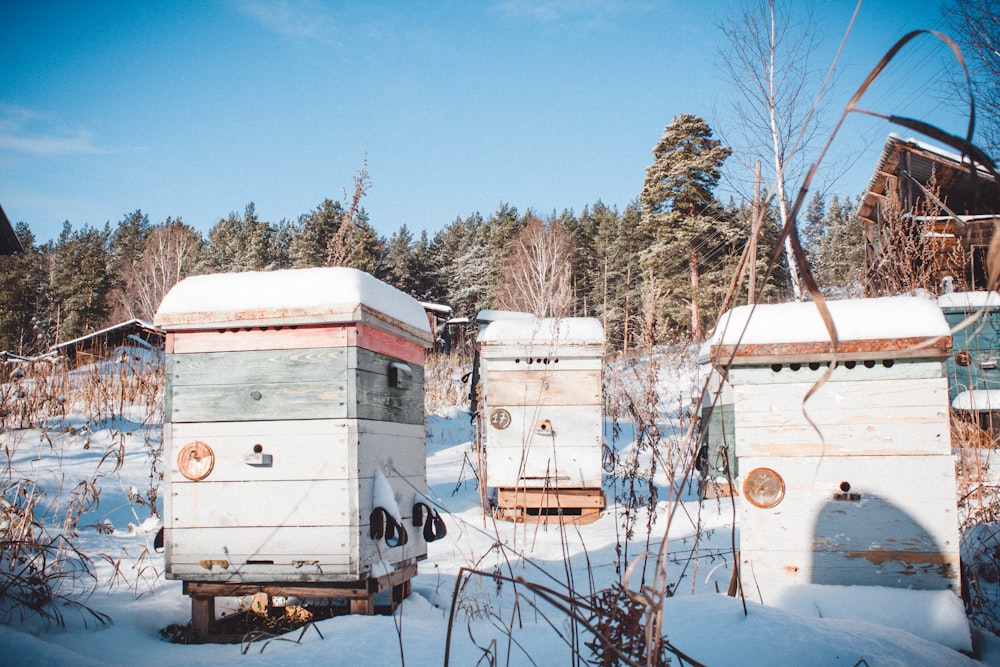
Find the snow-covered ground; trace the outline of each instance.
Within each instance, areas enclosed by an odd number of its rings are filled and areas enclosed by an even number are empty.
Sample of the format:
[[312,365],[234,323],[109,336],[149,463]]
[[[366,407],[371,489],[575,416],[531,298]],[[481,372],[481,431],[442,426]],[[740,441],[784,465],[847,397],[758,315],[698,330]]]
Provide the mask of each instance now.
[[[409,597],[392,616],[339,616],[282,636],[243,644],[176,645],[161,639],[161,629],[190,620],[190,602],[177,582],[162,579],[163,558],[151,548],[159,522],[144,503],[158,483],[150,469],[159,470],[160,416],[142,405],[119,403],[120,408],[95,421],[72,406],[42,429],[5,429],[0,436],[4,462],[11,464],[0,485],[20,477],[33,480],[45,495],[38,507],[58,500],[60,507],[89,489],[100,489],[99,502],[84,513],[75,544],[92,562],[97,581],[83,579],[94,591],[80,602],[112,618],[104,625],[86,613],[62,607],[66,627],[46,627],[35,614],[15,615],[0,626],[0,665],[217,665],[222,664],[441,665],[447,654],[452,665],[496,664],[537,665],[587,664],[573,659],[573,643],[587,660],[590,635],[541,598],[546,590],[587,595],[627,578],[631,589],[654,584],[657,555],[662,556],[673,596],[662,600],[662,635],[681,652],[706,665],[949,665],[1000,664],[1000,639],[974,629],[976,660],[912,633],[871,622],[793,614],[727,597],[733,546],[733,508],[729,500],[698,501],[694,485],[685,485],[673,512],[663,489],[653,517],[638,509],[631,541],[625,538],[624,506],[614,502],[617,490],[609,474],[607,510],[595,524],[563,527],[497,522],[484,516],[475,480],[469,415],[459,409],[427,417],[427,496],[446,509],[447,537],[431,544]],[[689,408],[690,376],[664,363],[658,371],[657,390],[663,404],[664,432],[683,427],[675,418]],[[608,427],[608,438],[623,459],[634,445],[635,425],[622,421]],[[619,364],[612,372],[617,380],[640,377],[642,370]],[[449,621],[457,577],[463,576],[449,640]],[[60,515],[54,506],[47,519],[51,533],[60,532]],[[238,601],[218,600],[220,611],[234,611]],[[662,468],[653,480],[662,487],[666,482]],[[934,620],[915,619],[934,629]],[[655,599],[656,587],[644,592]]]

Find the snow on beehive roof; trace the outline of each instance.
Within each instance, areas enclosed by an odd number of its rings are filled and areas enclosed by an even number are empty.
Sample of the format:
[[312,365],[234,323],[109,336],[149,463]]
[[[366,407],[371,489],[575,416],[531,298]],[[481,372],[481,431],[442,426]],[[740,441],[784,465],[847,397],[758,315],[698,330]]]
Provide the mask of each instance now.
[[[949,336],[949,328],[940,309],[935,302],[925,298],[901,296],[867,299],[858,299],[826,302],[840,341],[927,338]],[[811,302],[788,303],[738,307],[722,315],[709,344],[714,345],[747,345],[824,342],[829,341],[830,337],[816,304]]]
[[189,277],[174,286],[163,299],[154,319],[155,325],[167,328],[208,328],[220,326],[251,326],[360,320],[362,308],[388,317],[423,335],[430,336],[429,324],[424,309],[417,300],[361,271],[343,266],[272,271],[212,274]]
[[978,291],[974,292],[957,292],[941,295],[938,299],[938,305],[943,309],[965,310],[986,307],[996,307],[1000,306],[1000,295],[993,291]]
[[533,320],[538,319],[532,314],[519,311],[500,310],[490,309],[483,309],[478,312],[476,316],[476,322],[480,324],[487,324],[500,319],[526,319]]
[[477,342],[490,344],[529,345],[556,344],[594,345],[603,345],[605,341],[604,329],[597,318],[551,318],[519,317],[495,320],[482,330],[477,338]]

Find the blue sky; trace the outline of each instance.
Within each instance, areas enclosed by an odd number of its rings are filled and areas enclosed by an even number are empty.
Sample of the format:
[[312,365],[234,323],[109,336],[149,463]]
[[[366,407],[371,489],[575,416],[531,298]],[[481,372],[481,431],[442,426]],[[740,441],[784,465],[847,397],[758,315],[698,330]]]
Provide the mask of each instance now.
[[[376,230],[387,236],[405,223],[413,232],[434,231],[477,210],[487,216],[503,202],[544,215],[601,201],[622,209],[639,194],[653,147],[670,119],[681,112],[703,116],[720,135],[735,126],[728,108],[734,91],[717,64],[722,37],[717,26],[730,9],[730,2],[662,0],[523,0],[415,2],[228,1],[124,2],[0,2],[0,202],[12,222],[26,221],[41,242],[57,236],[65,219],[75,227],[112,225],[139,208],[155,223],[177,216],[202,231],[253,201],[261,219],[276,222],[313,211],[325,198],[342,199],[365,159],[372,185],[363,203]],[[838,82],[825,108],[839,110],[855,87],[893,41],[912,28],[944,28],[937,3],[866,0],[842,58]],[[933,118],[959,134],[965,127],[951,112],[942,78],[956,71],[931,40],[923,40],[894,65],[863,105],[884,111]],[[889,127],[883,120],[852,118],[833,149],[841,160],[819,175],[831,192],[853,196],[865,186]],[[819,46],[813,67],[826,69],[854,9],[853,3],[847,0],[816,3]],[[748,181],[746,170],[731,162],[727,192]]]

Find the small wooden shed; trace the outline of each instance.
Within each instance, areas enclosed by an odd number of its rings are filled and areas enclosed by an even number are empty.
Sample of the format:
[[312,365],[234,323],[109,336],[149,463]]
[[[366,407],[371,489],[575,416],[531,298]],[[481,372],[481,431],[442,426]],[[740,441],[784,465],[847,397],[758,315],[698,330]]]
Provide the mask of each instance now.
[[541,319],[520,314],[494,320],[480,331],[477,341],[479,358],[487,485],[495,490],[497,515],[519,521],[530,520],[544,521],[553,516],[562,521],[587,522],[597,519],[604,506],[602,483],[604,330],[596,318]]
[[744,595],[771,605],[800,585],[875,586],[961,593],[955,469],[950,440],[947,381],[943,366],[951,351],[951,337],[942,313],[933,301],[915,296],[827,302],[840,339],[834,347],[815,303],[796,303],[739,307],[723,315],[709,344],[712,362],[733,387],[736,453],[739,466],[740,513],[739,572]]
[[195,631],[210,632],[214,617],[214,597],[262,593],[317,597],[350,597],[353,612],[372,613],[374,593],[392,587],[394,600],[401,599],[426,552],[425,534],[412,524],[438,518],[429,507],[417,507],[426,488],[423,389],[424,352],[433,342],[425,312],[418,301],[362,272],[346,268],[309,269],[194,276],[179,283],[166,295],[154,320],[166,333],[166,355],[164,539],[166,578],[184,580],[184,592],[192,597]]

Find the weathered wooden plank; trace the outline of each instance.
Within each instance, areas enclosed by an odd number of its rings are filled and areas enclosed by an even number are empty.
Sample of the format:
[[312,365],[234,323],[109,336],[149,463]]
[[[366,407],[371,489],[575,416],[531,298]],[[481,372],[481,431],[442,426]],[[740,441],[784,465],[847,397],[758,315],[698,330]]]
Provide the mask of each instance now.
[[297,582],[293,584],[275,583],[246,583],[184,582],[183,591],[185,595],[223,597],[237,597],[262,593],[272,596],[293,596],[303,598],[317,598],[355,597],[365,595],[369,592],[368,578],[356,581],[312,583],[304,582]]
[[355,375],[356,381],[348,386],[353,392],[348,394],[348,412],[349,416],[367,420],[396,422],[410,424],[422,424],[424,420],[424,396],[421,372],[419,379],[415,378],[411,384],[402,388],[391,386],[386,372],[372,372],[364,370],[357,370]]
[[[177,464],[177,453],[185,443],[197,440],[207,443],[215,452],[215,463],[212,472],[203,482],[335,479],[346,480],[355,474],[357,447],[349,441],[350,431],[349,422],[344,420],[289,420],[283,421],[212,422],[167,424],[164,428],[171,431],[171,442],[177,444],[166,449],[166,462],[171,477],[181,480]],[[261,455],[270,457],[269,463],[254,455],[258,446]]]
[[265,560],[274,560],[276,564],[292,565],[294,561],[320,561],[329,564],[345,565],[357,560],[356,549],[359,535],[354,527],[345,525],[337,526],[324,525],[312,526],[250,526],[171,528],[172,562],[199,563],[204,560],[228,560],[231,570],[248,563],[266,566]]
[[487,447],[487,482],[490,486],[505,487],[542,487],[546,486],[591,487],[600,487],[602,480],[602,450],[595,447],[553,447],[544,443],[533,444],[527,447],[499,447],[491,445]]
[[308,383],[325,381],[332,377],[343,377],[347,371],[347,348],[331,348],[327,347],[235,352],[208,352],[195,354],[169,355],[166,359],[166,374],[172,378],[172,387],[215,385],[254,385],[264,383]]
[[944,378],[921,379],[905,379],[829,384],[822,385],[803,407],[803,398],[814,386],[804,383],[768,385],[765,391],[761,385],[737,385],[734,390],[736,425],[736,451],[739,456],[774,455],[790,456],[851,454],[880,456],[910,454],[946,454],[951,449],[946,382]]
[[[805,406],[809,411],[838,410],[847,411],[899,406],[904,407],[930,408],[947,411],[948,404],[947,381],[943,376],[938,378],[880,380],[849,382],[827,383],[815,389]],[[815,388],[813,383],[797,383],[766,385],[734,385],[734,402],[737,407],[738,419],[743,419],[743,414],[764,413],[780,411],[801,411],[805,396]]]
[[842,424],[818,423],[818,432],[801,417],[790,416],[787,420],[759,426],[737,426],[735,433],[736,452],[741,461],[743,456],[856,456],[875,457],[920,456],[931,454],[946,454],[951,450],[949,429],[938,420],[907,418],[903,420],[890,417],[880,420],[866,418],[855,423]]
[[490,368],[487,372],[487,403],[492,406],[556,406],[603,406],[603,388],[600,370],[548,370],[541,372],[530,370],[494,370]]
[[[758,467],[771,468],[785,480],[785,494],[780,503],[769,509],[754,507],[743,497],[740,504],[740,550],[750,555],[759,551],[792,550],[829,551],[839,549],[862,550],[873,549],[930,551],[934,546],[946,552],[958,549],[954,461],[950,455],[934,456],[867,457],[862,466],[856,457],[749,457],[740,459],[742,477],[738,485],[742,494],[744,478]],[[856,494],[858,500],[836,498],[845,493]]]
[[358,346],[421,365],[424,359],[424,348],[421,342],[409,335],[401,332],[395,334],[367,323],[350,321],[318,324],[281,325],[279,320],[274,326],[182,331],[168,332],[167,337],[167,351],[178,354],[216,352],[314,348]]
[[175,481],[171,486],[173,516],[168,519],[172,528],[199,527],[209,528],[233,526],[337,526],[356,525],[357,489],[341,480],[313,480],[308,482],[292,481],[254,482],[187,482]]
[[481,357],[485,359],[499,358],[520,359],[525,362],[528,357],[543,360],[547,358],[553,363],[562,363],[566,360],[576,358],[603,358],[603,346],[599,345],[566,344],[556,345],[537,344],[532,346],[483,343],[480,346]]
[[348,345],[349,335],[354,335],[355,323],[341,323],[276,327],[183,331],[167,333],[168,348],[179,354],[237,351],[343,347]]
[[[484,356],[481,360],[484,370],[488,373],[494,371],[526,371],[543,373],[547,372],[568,371],[600,371],[603,367],[603,360],[598,351],[594,356],[542,358],[538,357],[531,357],[531,363],[528,362],[528,357],[524,355],[512,357]],[[538,363],[537,359],[541,359],[541,363]]]
[[323,598],[364,597],[373,592],[379,592],[400,586],[408,588],[409,580],[417,575],[418,567],[416,563],[402,564],[391,572],[380,576],[364,576],[358,579],[337,582],[327,581],[313,583],[307,582],[284,583],[280,582],[240,583],[206,582],[184,582],[182,589],[184,594],[202,597],[236,597],[261,593],[271,596],[292,596],[304,598]]
[[324,419],[346,418],[348,414],[347,405],[347,380],[343,378],[332,378],[326,381],[307,384],[287,383],[261,383],[250,385],[210,385],[173,387],[170,405],[170,422],[250,421],[255,420]]
[[363,324],[359,324],[355,329],[349,344],[377,353],[383,356],[401,360],[422,367],[424,363],[425,351],[422,344],[389,333],[380,329]]
[[819,554],[800,552],[767,552],[744,556],[741,551],[743,590],[749,599],[767,604],[771,595],[787,586],[801,584],[823,584],[873,586],[935,590],[949,589],[958,592],[960,584],[957,574],[960,566],[958,553],[906,554],[905,560],[894,559],[892,554]]
[[[825,382],[851,382],[875,380],[912,379],[925,379],[945,377],[944,362],[935,360],[924,360],[893,360],[891,365],[886,366],[883,361],[871,361],[871,367],[862,362],[841,361]],[[827,364],[798,362],[793,364],[784,363],[777,366],[778,371],[770,365],[756,366],[734,366],[727,370],[730,384],[751,385],[785,383],[803,383],[814,384],[823,378],[827,370]]]
[[521,487],[523,488],[505,488],[497,489],[497,504],[501,507],[565,508],[592,508],[603,509],[606,503],[603,488],[568,488],[562,489]]
[[544,443],[551,439],[557,446],[591,446],[599,449],[603,444],[603,410],[595,406],[500,406],[490,403],[487,407],[487,418],[494,409],[501,407],[510,413],[510,422],[508,427],[500,430],[491,424],[487,426],[486,438],[488,447],[497,446],[508,446],[517,447],[534,442]]
[[426,456],[425,433],[423,424],[415,425],[359,420],[351,426],[355,437],[361,443],[357,452],[357,468],[359,476],[366,478],[373,477],[376,470],[380,470],[391,479],[392,476],[423,476],[426,468]]
[[[410,424],[423,424],[424,370],[422,366],[390,357],[364,348],[353,347],[348,350],[348,372],[349,378],[347,404],[349,417],[368,420],[396,422]],[[402,386],[393,385],[390,369],[394,366],[406,368],[405,381]]]
[[178,562],[166,574],[167,579],[180,579],[185,581],[211,583],[268,583],[278,581],[292,583],[352,583],[365,574],[355,567],[319,561],[305,564],[259,565],[245,565],[240,568],[222,569],[218,567],[212,570],[205,569],[197,562]]
[[934,338],[903,338],[839,341],[835,349],[832,341],[802,342],[784,342],[734,345],[713,345],[711,351],[713,362],[724,366],[729,365],[794,362],[827,361],[836,352],[839,358],[860,360],[867,359],[879,360],[887,358],[899,359],[906,358],[946,358],[951,352],[951,335]]

